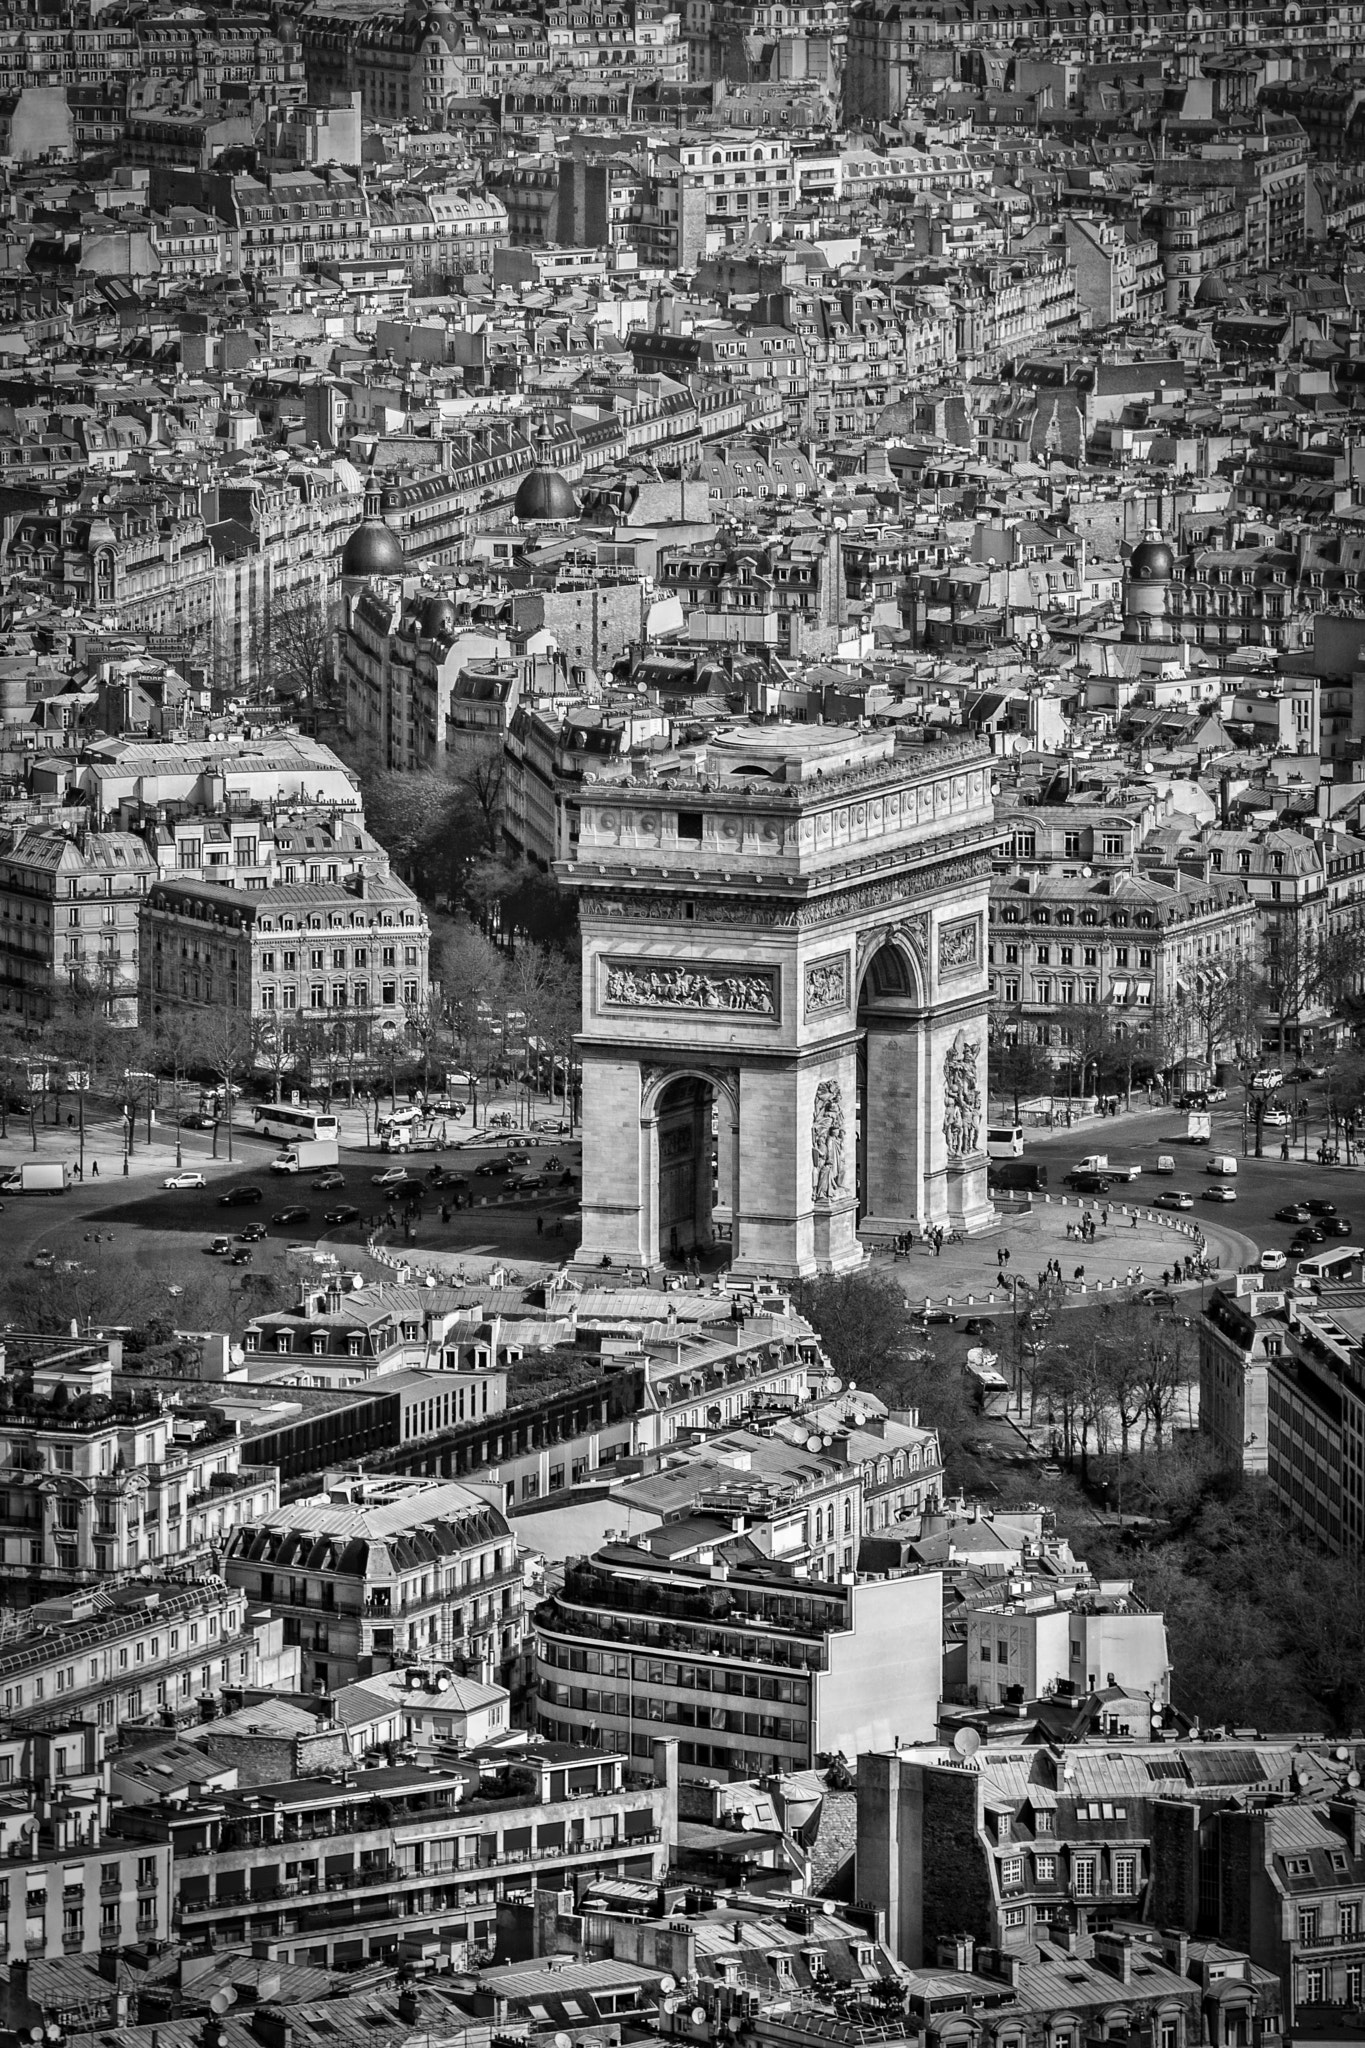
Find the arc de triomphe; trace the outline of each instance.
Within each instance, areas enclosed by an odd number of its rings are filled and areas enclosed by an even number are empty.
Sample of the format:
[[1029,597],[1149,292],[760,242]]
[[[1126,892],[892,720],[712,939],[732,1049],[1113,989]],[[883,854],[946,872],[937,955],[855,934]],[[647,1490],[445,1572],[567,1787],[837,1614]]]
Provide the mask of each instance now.
[[706,741],[682,768],[605,770],[581,786],[577,850],[558,872],[578,892],[583,942],[583,1263],[643,1264],[728,1234],[736,1272],[799,1276],[857,1265],[865,1240],[936,1222],[974,1231],[990,1220],[985,1157],[988,888],[994,833],[990,755],[973,742],[932,743],[846,729],[739,727]]

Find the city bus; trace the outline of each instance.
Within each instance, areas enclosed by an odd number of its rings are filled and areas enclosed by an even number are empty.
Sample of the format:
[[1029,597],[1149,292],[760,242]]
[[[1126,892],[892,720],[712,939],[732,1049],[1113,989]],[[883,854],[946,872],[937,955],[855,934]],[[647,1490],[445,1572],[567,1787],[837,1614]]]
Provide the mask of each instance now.
[[339,1126],[337,1116],[305,1107],[282,1103],[258,1104],[254,1110],[254,1126],[260,1134],[291,1142],[325,1139],[339,1140]]

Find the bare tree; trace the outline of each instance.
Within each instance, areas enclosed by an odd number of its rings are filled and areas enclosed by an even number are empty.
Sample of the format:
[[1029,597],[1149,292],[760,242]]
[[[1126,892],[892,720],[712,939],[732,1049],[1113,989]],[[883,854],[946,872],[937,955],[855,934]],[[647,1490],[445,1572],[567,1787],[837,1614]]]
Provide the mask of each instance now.
[[268,603],[259,648],[258,668],[263,687],[270,695],[304,705],[314,716],[336,710],[336,633],[331,611],[321,591],[313,584],[272,595]]
[[277,1102],[281,1100],[286,1076],[298,1073],[299,1045],[293,1028],[273,1016],[256,1019],[252,1029],[252,1042],[256,1065],[264,1069],[270,1078],[272,1099]]
[[[239,1084],[253,1072],[255,1053],[251,1020],[247,1011],[226,1007],[204,1009],[197,1013],[194,1046],[196,1063],[205,1066],[214,1077],[222,1098],[228,1160],[232,1161],[235,1105]],[[213,1156],[217,1156],[218,1128],[215,1124],[213,1140]]]
[[1172,1029],[1180,1033],[1185,1044],[1193,1037],[1210,1071],[1223,1050],[1244,1046],[1256,1036],[1256,1020],[1263,998],[1263,984],[1255,963],[1242,955],[1204,963],[1195,969],[1173,1003]]

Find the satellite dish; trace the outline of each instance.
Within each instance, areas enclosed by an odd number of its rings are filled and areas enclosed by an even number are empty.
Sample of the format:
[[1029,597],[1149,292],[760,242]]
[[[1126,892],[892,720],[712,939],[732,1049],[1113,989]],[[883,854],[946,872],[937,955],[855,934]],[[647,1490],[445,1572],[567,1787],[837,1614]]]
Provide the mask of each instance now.
[[567,2032],[559,2031],[553,2036],[554,2048],[572,2048],[572,2038]]
[[833,1900],[828,1898],[821,1901],[821,1909],[824,1916],[829,1917],[833,1917],[836,1911],[836,1905]]
[[1088,865],[1084,865],[1081,870],[1082,877],[1089,879],[1092,875],[1092,868]]
[[819,1452],[822,1447],[822,1438],[818,1435],[807,1436],[805,1443],[806,1450],[811,1453]]
[[220,2016],[227,2012],[235,2002],[235,1991],[225,1987],[214,1994],[210,2002],[211,2010],[214,2014]]
[[955,1753],[964,1758],[974,1755],[981,1745],[981,1737],[976,1729],[969,1727],[962,1727],[954,1736],[952,1746]]
[[678,1996],[668,1996],[663,1999],[663,2011],[668,2014],[674,2014],[679,2008],[683,2001]]
[[676,1979],[671,1975],[666,1975],[661,1979],[660,1988],[665,1994],[674,1992],[676,1989]]
[[43,2040],[44,2036],[44,2029],[42,2025],[35,2025],[29,2029],[27,2038],[32,2041],[39,2042]]
[[837,1394],[842,1391],[843,1383],[839,1376],[833,1375],[826,1381],[827,1389],[831,1394]]
[[736,2035],[741,2031],[742,2023],[740,2019],[736,2016],[731,2016],[727,2022],[727,2031],[732,2035]]
[[1338,1746],[1333,1752],[1335,1759],[1339,1762],[1349,1762],[1350,1758],[1350,1752],[1348,1748],[1344,1746]]
[[1358,1788],[1361,1783],[1361,1774],[1356,1768],[1348,1772],[1346,1781],[1348,1785],[1353,1788]]
[[848,1391],[851,1393],[856,1392],[858,1384],[856,1380],[850,1379],[847,1384]]
[[693,2006],[690,2017],[693,2024],[699,2026],[704,2024],[706,2018],[705,2009],[699,2006]]
[[437,1678],[436,1685],[437,1692],[443,1692],[450,1689],[451,1681],[447,1675],[443,1674]]

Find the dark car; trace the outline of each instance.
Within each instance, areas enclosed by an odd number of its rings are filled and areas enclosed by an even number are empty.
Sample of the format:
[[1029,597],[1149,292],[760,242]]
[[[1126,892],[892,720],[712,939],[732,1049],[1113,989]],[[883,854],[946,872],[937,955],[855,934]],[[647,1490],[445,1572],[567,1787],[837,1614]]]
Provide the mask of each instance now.
[[1346,1238],[1353,1234],[1353,1226],[1349,1218],[1337,1216],[1323,1220],[1322,1228],[1326,1237]]
[[253,1221],[237,1234],[237,1242],[242,1243],[252,1243],[264,1240],[267,1235],[266,1225],[259,1221]]
[[250,1248],[246,1246],[238,1246],[231,1251],[230,1262],[235,1265],[242,1266],[250,1264],[252,1260],[253,1254]]
[[506,1163],[511,1167],[526,1167],[532,1164],[531,1154],[523,1150],[513,1150],[506,1154]]
[[1291,1241],[1289,1248],[1291,1254],[1296,1256],[1324,1242],[1326,1237],[1325,1231],[1315,1226],[1299,1230]]
[[1081,1193],[1103,1195],[1108,1193],[1112,1184],[1110,1178],[1101,1172],[1087,1169],[1073,1171],[1064,1177],[1064,1184],[1075,1191]]
[[484,1178],[504,1175],[511,1172],[511,1164],[509,1159],[504,1157],[487,1161],[476,1168],[475,1173],[476,1177]]
[[1304,1206],[1313,1217],[1321,1219],[1335,1216],[1337,1212],[1336,1205],[1329,1200],[1318,1198],[1310,1198],[1305,1201]]
[[217,1120],[213,1115],[206,1112],[196,1111],[184,1115],[179,1119],[181,1128],[197,1130],[212,1129]]
[[506,1184],[508,1191],[523,1194],[539,1191],[544,1185],[543,1176],[533,1173],[515,1175],[509,1178]]
[[945,1307],[922,1308],[915,1312],[913,1319],[915,1326],[922,1329],[930,1325],[953,1325],[957,1320],[955,1313]]
[[274,1225],[287,1225],[309,1221],[311,1212],[307,1206],[295,1204],[274,1213],[271,1220]]
[[359,1216],[360,1212],[357,1206],[346,1204],[325,1212],[323,1221],[330,1226],[339,1226],[354,1222]]
[[1201,1092],[1185,1092],[1178,1096],[1175,1105],[1178,1111],[1203,1111],[1209,1107],[1209,1099],[1207,1095]]
[[265,1197],[261,1187],[250,1184],[243,1184],[230,1189],[218,1198],[218,1206],[252,1205],[261,1203]]
[[992,1319],[974,1316],[967,1319],[961,1326],[962,1334],[974,1337],[979,1337],[993,1334],[995,1327]]
[[1276,1220],[1291,1223],[1306,1223],[1311,1220],[1312,1211],[1304,1202],[1293,1202],[1282,1207],[1275,1212]]

